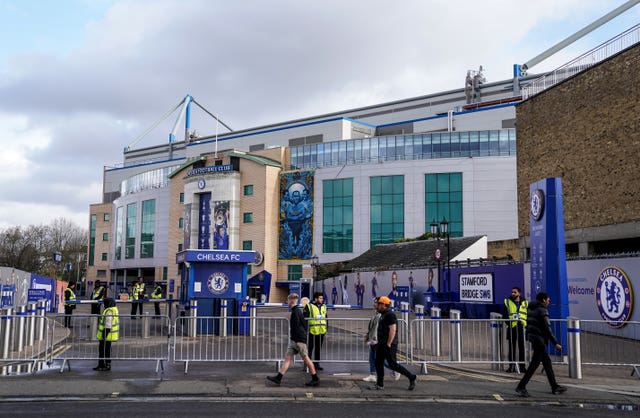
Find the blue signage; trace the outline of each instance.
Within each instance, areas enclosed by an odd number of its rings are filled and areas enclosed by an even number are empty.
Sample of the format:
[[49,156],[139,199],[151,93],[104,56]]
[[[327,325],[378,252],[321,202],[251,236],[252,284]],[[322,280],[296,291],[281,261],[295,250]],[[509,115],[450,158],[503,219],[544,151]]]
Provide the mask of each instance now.
[[186,262],[219,263],[253,263],[255,259],[255,252],[251,251],[238,251],[216,250],[186,250],[176,255],[176,263],[178,264]]
[[28,289],[28,301],[31,302],[36,302],[46,298],[47,296],[47,291],[44,289]]
[[569,316],[565,244],[562,187],[560,178],[546,178],[530,185],[530,202],[531,284],[532,299],[540,292],[545,292],[549,294],[551,302],[548,308],[551,318],[563,319]]
[[4,308],[13,307],[14,296],[16,288],[15,285],[0,285],[0,291],[1,295],[0,304],[0,308]]
[[204,167],[194,168],[187,171],[187,177],[191,176],[207,174],[221,172],[230,172],[233,170],[233,166],[230,163],[225,165],[208,166]]
[[198,224],[198,249],[211,249],[210,240],[211,207],[211,193],[200,193],[200,198]]

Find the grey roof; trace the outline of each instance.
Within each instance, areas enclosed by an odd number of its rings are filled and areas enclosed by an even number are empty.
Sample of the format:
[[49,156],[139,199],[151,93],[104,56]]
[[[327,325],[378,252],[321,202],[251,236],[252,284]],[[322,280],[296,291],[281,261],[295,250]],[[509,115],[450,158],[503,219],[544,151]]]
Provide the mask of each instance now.
[[[441,261],[446,263],[447,257],[447,238],[439,240],[432,239],[398,243],[376,245],[361,255],[343,264],[342,271],[371,270],[383,270],[417,268],[431,266],[436,266],[438,262],[435,257],[435,250],[440,244],[441,252]],[[481,236],[474,236],[472,237],[450,238],[450,259],[454,258],[483,237]]]

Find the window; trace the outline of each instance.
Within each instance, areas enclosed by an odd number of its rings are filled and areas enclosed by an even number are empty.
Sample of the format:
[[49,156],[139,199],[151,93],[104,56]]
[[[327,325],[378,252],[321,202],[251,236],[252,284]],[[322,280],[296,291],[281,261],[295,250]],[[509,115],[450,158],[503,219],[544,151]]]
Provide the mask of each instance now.
[[439,224],[445,217],[449,224],[449,232],[451,237],[463,237],[463,227],[462,210],[463,206],[462,195],[462,173],[438,173],[425,175],[425,231],[430,231],[430,224],[434,221]]
[[244,194],[245,196],[249,196],[253,195],[253,185],[245,185],[244,188]]
[[110,214],[108,213],[104,213],[103,216],[103,220],[104,222],[108,222],[110,219]]
[[252,266],[248,264],[247,267],[247,276],[250,276],[252,273]]
[[252,250],[252,241],[250,240],[246,241],[243,241],[243,250]]
[[155,221],[155,199],[142,201],[141,235],[140,252],[140,258],[153,258],[154,254]]
[[116,233],[115,256],[115,260],[121,260],[122,252],[122,245],[123,233],[122,229],[123,227],[123,215],[124,207],[118,207],[116,213]]
[[106,233],[103,233],[103,235],[102,240],[104,241],[108,241],[108,235],[110,234]]
[[288,281],[298,281],[301,277],[302,279],[302,265],[288,265],[288,272],[287,277]]
[[243,214],[243,222],[246,223],[252,223],[253,221],[253,213],[249,212]]
[[127,217],[126,221],[125,244],[125,259],[131,259],[135,257],[135,244],[136,230],[137,208],[137,203],[132,203],[127,206]]
[[90,216],[90,229],[89,234],[90,238],[89,247],[89,252],[88,265],[93,266],[95,262],[95,243],[96,229],[96,225],[97,215],[94,214]]
[[400,175],[398,176],[382,176],[370,178],[370,246],[386,243],[391,243],[396,239],[404,237],[404,177]]
[[179,225],[178,225],[180,229],[183,229],[184,225],[184,218],[180,217],[182,218],[179,218]]
[[97,270],[96,275],[97,278],[104,278],[108,275],[106,275],[106,270]]
[[353,178],[346,179],[328,180],[323,181],[323,240],[322,244],[324,253],[329,253],[352,252],[353,248]]
[[179,201],[180,203],[184,203],[184,192],[181,192],[179,196]]
[[178,252],[184,251],[183,250],[183,244],[181,243],[179,244],[178,245]]
[[102,259],[102,261],[108,261],[108,253],[104,252],[106,253],[102,253],[101,255]]

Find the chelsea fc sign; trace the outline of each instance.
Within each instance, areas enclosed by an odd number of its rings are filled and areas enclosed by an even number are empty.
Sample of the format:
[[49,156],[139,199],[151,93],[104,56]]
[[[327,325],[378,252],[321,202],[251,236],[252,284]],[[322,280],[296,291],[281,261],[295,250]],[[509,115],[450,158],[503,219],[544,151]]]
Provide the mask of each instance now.
[[613,328],[622,328],[631,317],[633,305],[633,294],[630,281],[625,272],[620,268],[613,266],[609,266],[602,270],[599,275],[596,286],[596,304],[603,319]]

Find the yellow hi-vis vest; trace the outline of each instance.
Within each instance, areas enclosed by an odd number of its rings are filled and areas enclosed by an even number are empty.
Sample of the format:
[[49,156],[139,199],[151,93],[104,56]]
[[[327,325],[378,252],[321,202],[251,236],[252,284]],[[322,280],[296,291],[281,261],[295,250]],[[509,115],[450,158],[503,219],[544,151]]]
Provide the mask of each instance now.
[[111,324],[110,331],[106,337],[106,341],[117,341],[119,337],[119,312],[117,307],[109,307],[104,310],[100,318],[97,336],[98,341],[103,339],[103,332],[105,328],[105,319],[107,316],[111,316]]
[[327,330],[326,320],[327,310],[326,305],[322,305],[319,307],[313,303],[309,303],[307,306],[309,310],[310,314],[309,321],[308,320],[309,328],[309,332],[314,335],[319,335],[326,334]]
[[68,303],[71,302],[75,302],[76,298],[75,294],[71,288],[67,287],[65,290],[65,293],[64,306],[76,305],[73,303]]
[[519,321],[522,323],[523,327],[526,327],[527,321],[527,315],[528,303],[526,300],[522,300],[519,307],[519,311],[517,305],[514,301],[509,298],[505,298],[504,303],[507,308],[509,315],[509,325],[512,327],[516,327]]

